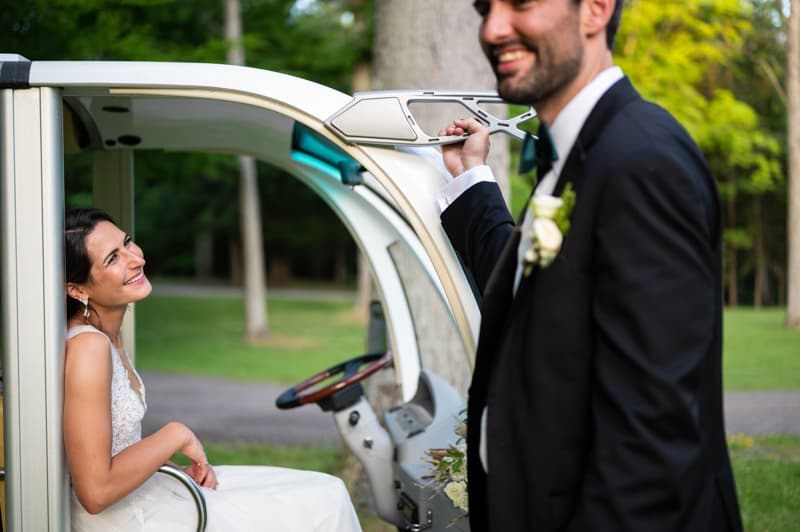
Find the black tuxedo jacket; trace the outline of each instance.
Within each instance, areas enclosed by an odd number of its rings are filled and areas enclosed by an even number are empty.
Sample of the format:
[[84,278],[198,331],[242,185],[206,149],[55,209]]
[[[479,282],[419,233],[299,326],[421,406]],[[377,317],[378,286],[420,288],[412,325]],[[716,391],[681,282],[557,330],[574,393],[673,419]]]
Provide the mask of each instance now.
[[[568,181],[577,193],[569,230],[556,261],[522,279],[516,297],[512,294],[519,235],[495,183],[474,185],[442,213],[443,226],[482,294],[482,320],[475,369],[468,399],[468,460],[471,531],[710,531],[742,529],[723,427],[721,363],[721,289],[720,214],[715,185],[704,158],[683,128],[666,111],[641,99],[627,79],[621,79],[600,99],[585,123],[559,177],[555,193],[559,195]],[[488,404],[488,476],[479,461],[480,414]]]

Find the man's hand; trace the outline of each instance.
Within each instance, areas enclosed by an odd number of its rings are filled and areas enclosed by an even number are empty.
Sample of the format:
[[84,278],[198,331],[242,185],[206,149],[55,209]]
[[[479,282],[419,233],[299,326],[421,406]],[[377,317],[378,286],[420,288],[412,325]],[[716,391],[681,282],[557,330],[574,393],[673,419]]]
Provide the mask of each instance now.
[[467,132],[468,136],[463,143],[455,143],[442,146],[442,153],[445,166],[454,178],[466,171],[486,163],[490,145],[488,129],[475,118],[453,120],[453,124],[446,129],[439,132],[439,136],[450,135],[462,135]]

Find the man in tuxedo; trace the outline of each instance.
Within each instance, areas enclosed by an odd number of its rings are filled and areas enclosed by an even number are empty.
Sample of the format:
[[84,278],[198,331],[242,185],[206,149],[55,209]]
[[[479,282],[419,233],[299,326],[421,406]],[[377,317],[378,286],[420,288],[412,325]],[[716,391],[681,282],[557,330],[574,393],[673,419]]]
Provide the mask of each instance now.
[[[622,0],[477,0],[474,5],[482,18],[479,41],[496,74],[499,94],[507,101],[534,106],[540,119],[538,180],[533,197],[574,193],[575,203],[558,254],[549,264],[531,251],[536,224],[527,209],[516,226],[485,162],[488,146],[487,130],[475,120],[457,120],[442,134],[470,134],[464,143],[442,148],[446,167],[456,177],[439,195],[443,226],[481,292],[482,321],[475,369],[468,399],[468,468],[471,530],[475,532],[551,531],[716,531],[742,529],[723,425],[721,351],[722,322],[720,212],[716,187],[704,158],[684,129],[665,110],[643,100],[613,61],[611,49],[622,10]],[[551,139],[553,146],[541,150],[541,142]]]

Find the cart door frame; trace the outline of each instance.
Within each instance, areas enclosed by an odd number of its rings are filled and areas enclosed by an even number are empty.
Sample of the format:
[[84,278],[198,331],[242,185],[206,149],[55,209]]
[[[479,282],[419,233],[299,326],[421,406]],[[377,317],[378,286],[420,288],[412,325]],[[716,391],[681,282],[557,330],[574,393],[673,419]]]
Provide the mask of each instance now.
[[[2,294],[4,387],[4,414],[6,473],[6,521],[8,530],[66,530],[70,521],[68,477],[62,437],[62,415],[64,340],[63,220],[64,208],[62,111],[61,89],[41,87],[37,88],[6,89],[0,90],[0,172],[3,178],[0,193],[0,212]],[[42,393],[22,395],[25,390],[38,390]]]

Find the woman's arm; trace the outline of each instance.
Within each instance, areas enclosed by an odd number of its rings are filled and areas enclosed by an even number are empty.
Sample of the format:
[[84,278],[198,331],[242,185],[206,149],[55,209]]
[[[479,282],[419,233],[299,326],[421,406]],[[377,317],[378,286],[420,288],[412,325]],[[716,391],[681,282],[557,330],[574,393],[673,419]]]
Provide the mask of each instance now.
[[110,348],[105,338],[96,334],[81,334],[70,340],[67,345],[65,372],[64,421],[65,446],[76,496],[87,511],[97,513],[116,502],[144,483],[163,464],[178,451],[200,465],[195,480],[215,488],[216,480],[205,465],[207,461],[202,445],[185,425],[174,422],[167,424],[157,432],[124,450],[115,456],[111,457],[111,384],[112,368]]

